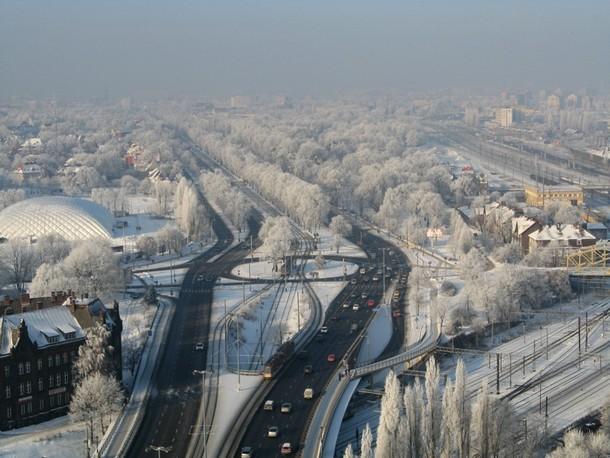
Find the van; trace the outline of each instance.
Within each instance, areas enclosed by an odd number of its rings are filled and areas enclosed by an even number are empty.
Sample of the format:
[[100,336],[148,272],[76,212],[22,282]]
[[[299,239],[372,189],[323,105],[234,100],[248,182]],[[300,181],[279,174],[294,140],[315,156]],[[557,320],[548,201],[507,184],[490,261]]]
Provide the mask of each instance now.
[[313,399],[313,389],[308,387],[304,391],[304,399],[309,400]]
[[267,411],[273,411],[274,409],[274,401],[272,400],[266,400],[264,404],[264,410]]
[[354,322],[354,323],[351,324],[350,329],[350,335],[358,330],[358,324]]

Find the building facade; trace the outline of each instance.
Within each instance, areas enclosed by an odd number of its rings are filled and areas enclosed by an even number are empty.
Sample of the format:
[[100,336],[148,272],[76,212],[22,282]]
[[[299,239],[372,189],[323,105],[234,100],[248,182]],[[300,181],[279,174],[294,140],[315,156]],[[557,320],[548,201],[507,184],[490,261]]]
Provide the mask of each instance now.
[[105,326],[110,332],[109,344],[114,348],[112,354],[117,377],[121,380],[122,368],[121,336],[122,324],[117,303],[110,311],[98,298],[86,298],[76,299],[73,294],[60,292],[44,298],[31,298],[26,294],[15,300],[4,298],[0,303],[0,397],[0,431],[17,428],[45,421],[67,413],[73,389],[73,365],[78,355],[78,349],[86,340],[86,329],[97,324]]
[[581,187],[568,185],[564,186],[525,186],[525,198],[528,205],[539,207],[543,207],[551,202],[556,201],[564,202],[578,207],[584,203],[584,192]]

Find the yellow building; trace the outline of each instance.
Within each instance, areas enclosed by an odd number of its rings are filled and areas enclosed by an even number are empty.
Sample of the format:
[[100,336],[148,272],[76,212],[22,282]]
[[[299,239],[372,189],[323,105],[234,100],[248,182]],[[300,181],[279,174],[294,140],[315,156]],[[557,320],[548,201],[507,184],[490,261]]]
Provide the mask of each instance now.
[[559,201],[568,203],[572,205],[582,205],[584,202],[584,193],[581,187],[568,185],[557,185],[553,186],[525,186],[525,193],[526,203],[531,206],[542,207],[553,201]]

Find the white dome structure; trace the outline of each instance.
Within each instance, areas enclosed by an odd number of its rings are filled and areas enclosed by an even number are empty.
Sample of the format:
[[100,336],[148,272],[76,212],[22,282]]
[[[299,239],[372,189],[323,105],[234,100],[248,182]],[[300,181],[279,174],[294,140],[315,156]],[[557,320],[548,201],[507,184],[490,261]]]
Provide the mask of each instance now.
[[37,239],[44,235],[53,234],[58,234],[67,240],[74,241],[98,238],[111,239],[113,218],[105,208],[91,201],[79,198],[59,196],[46,196],[23,200],[0,211],[0,236],[7,239],[18,238],[24,238]]

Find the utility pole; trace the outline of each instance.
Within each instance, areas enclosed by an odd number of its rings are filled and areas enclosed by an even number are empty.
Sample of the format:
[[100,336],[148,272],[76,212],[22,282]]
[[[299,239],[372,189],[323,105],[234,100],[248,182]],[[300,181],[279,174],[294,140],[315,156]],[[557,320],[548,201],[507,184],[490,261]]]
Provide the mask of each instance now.
[[496,394],[500,395],[500,355],[498,352],[496,355]]
[[578,317],[578,345],[579,357],[581,353],[581,319],[582,318]]
[[239,325],[239,316],[237,313],[235,316],[236,320],[237,338],[237,365],[238,381],[238,385],[237,390],[239,393],[240,389],[240,346]]
[[512,353],[509,353],[509,388],[513,387],[512,386]]
[[585,351],[588,351],[588,312],[585,312]]
[[161,452],[165,453],[169,453],[172,449],[172,447],[171,446],[167,447],[150,445],[151,446],[147,447],[146,451],[156,451],[158,456],[156,457],[161,458]]
[[253,262],[253,239],[251,234],[250,237],[250,262],[248,265],[248,274],[250,282],[250,286],[249,287],[251,292],[252,288],[252,286],[251,279],[252,281],[251,272],[251,266]]
[[298,331],[296,332],[299,332],[301,328],[300,319],[300,296],[301,292],[297,290],[297,317]]

